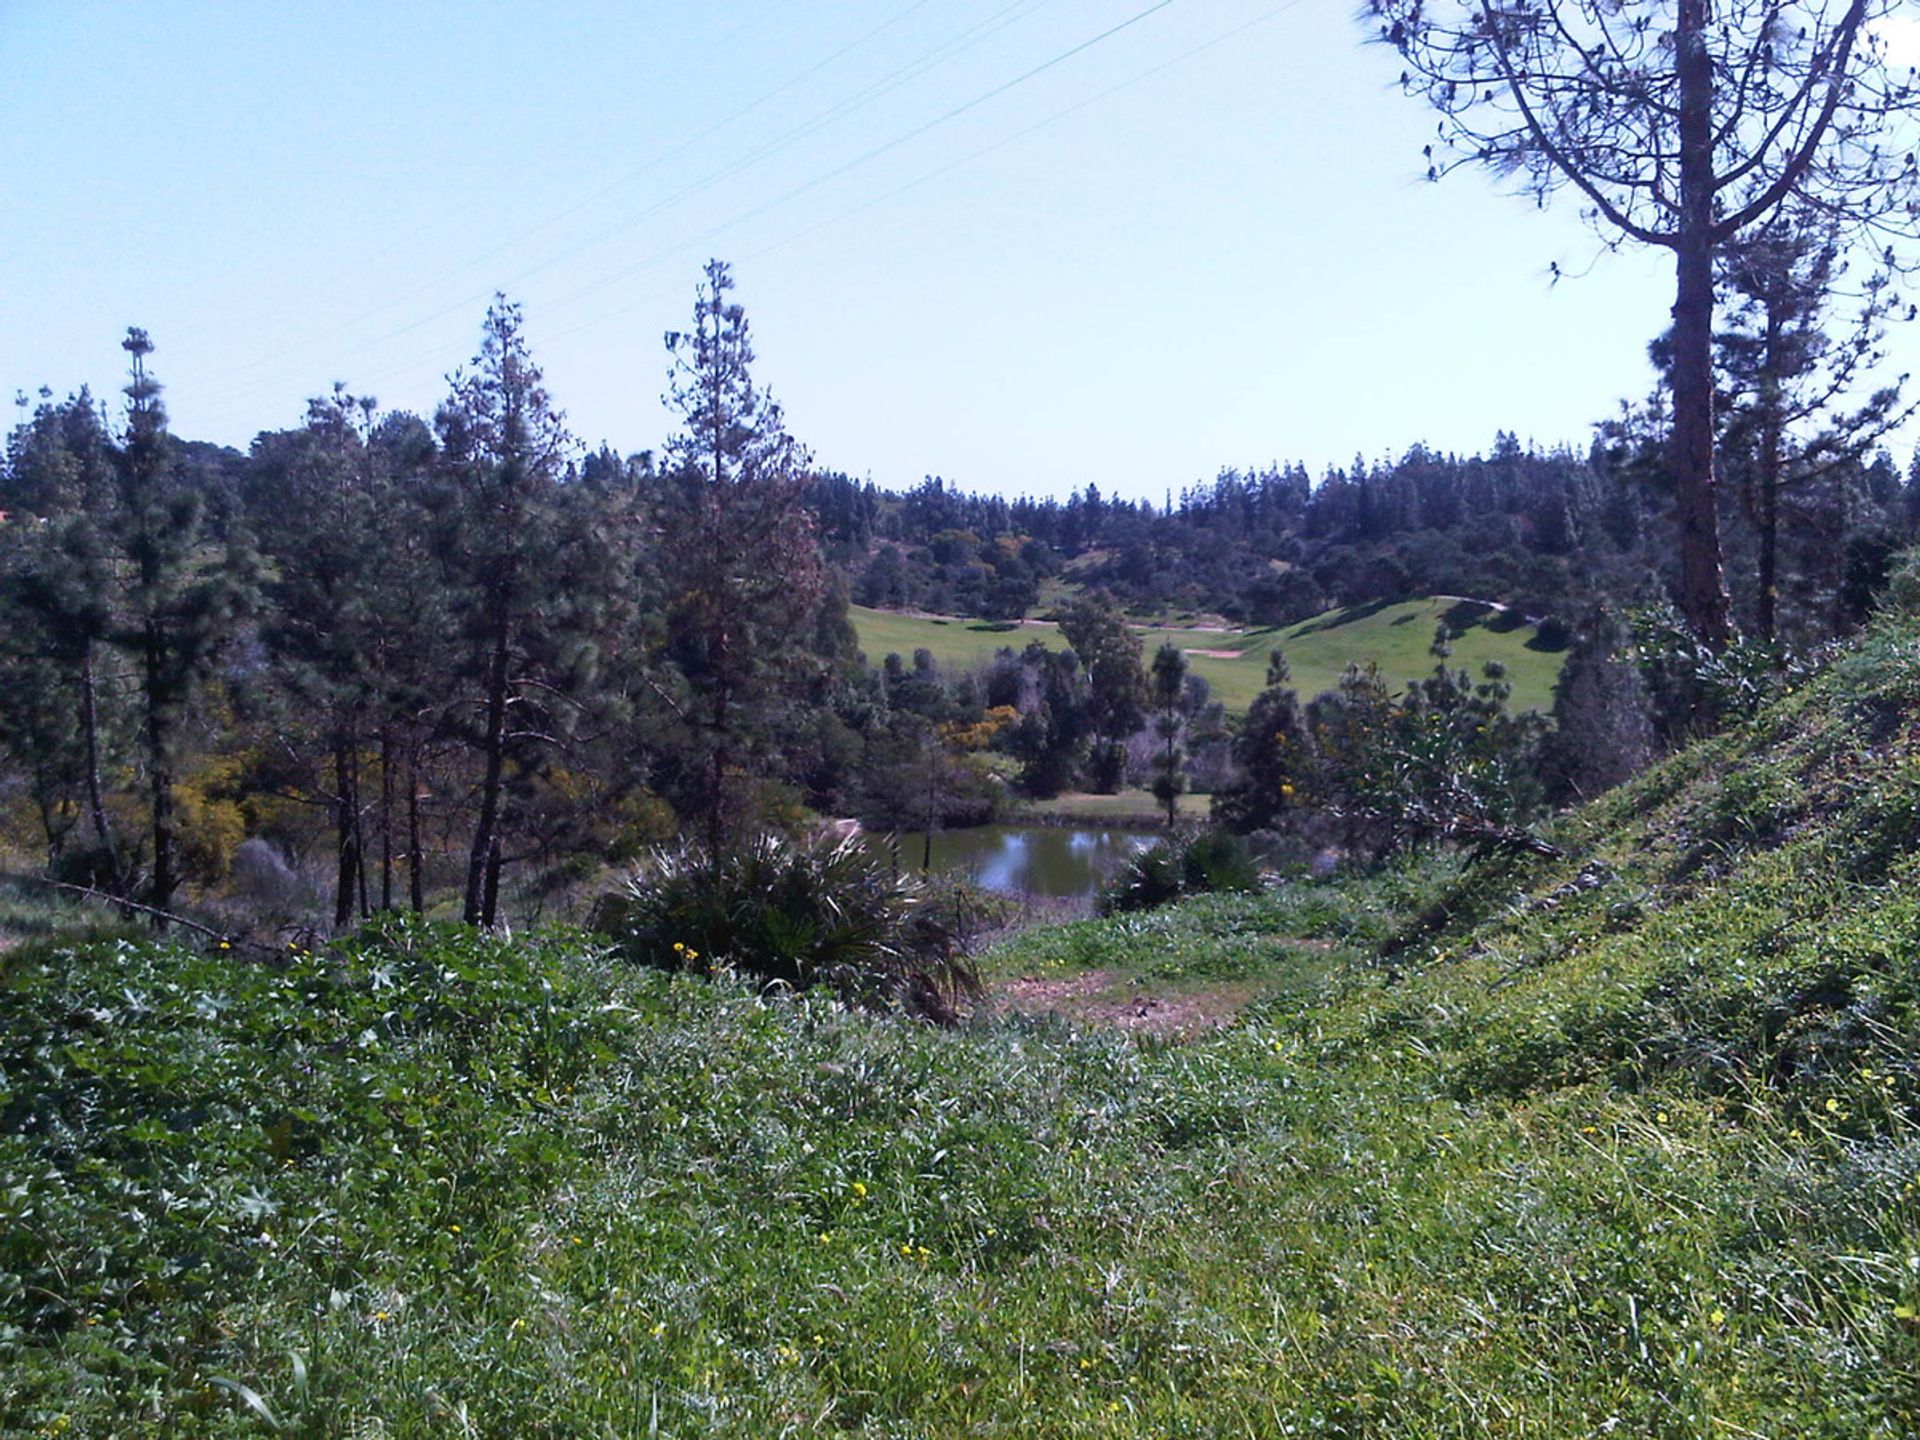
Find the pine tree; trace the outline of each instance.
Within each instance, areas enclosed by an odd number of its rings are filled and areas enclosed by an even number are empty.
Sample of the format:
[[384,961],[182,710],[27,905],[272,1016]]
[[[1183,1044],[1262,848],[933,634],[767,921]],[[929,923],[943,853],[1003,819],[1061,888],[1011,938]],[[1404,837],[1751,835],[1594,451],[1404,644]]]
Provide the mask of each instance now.
[[770,754],[794,707],[802,703],[820,663],[807,643],[826,587],[824,564],[806,504],[807,453],[787,434],[781,409],[753,380],[750,332],[743,307],[727,298],[735,283],[726,264],[710,261],[695,301],[692,329],[667,336],[671,365],[667,402],[683,425],[666,446],[667,465],[655,514],[673,685],[660,687],[675,713],[685,754],[685,802],[702,817],[707,843],[717,853],[740,833],[751,810],[745,776]]
[[1439,109],[1442,153],[1428,147],[1430,179],[1468,163],[1518,177],[1541,204],[1554,190],[1570,185],[1610,245],[1628,241],[1670,250],[1675,262],[1672,356],[1673,421],[1668,454],[1680,526],[1680,608],[1697,637],[1717,650],[1732,638],[1716,501],[1713,355],[1717,258],[1796,203],[1818,210],[1879,250],[1889,232],[1912,234],[1920,172],[1905,141],[1889,133],[1920,111],[1920,88],[1887,64],[1880,25],[1898,6],[1891,0],[1548,0],[1496,5],[1477,0],[1367,0],[1381,41],[1400,53],[1402,86]]
[[5,745],[33,776],[33,791],[46,825],[50,856],[64,850],[70,826],[57,827],[69,810],[85,810],[96,853],[85,866],[87,880],[117,889],[123,878],[123,861],[105,801],[104,769],[116,727],[102,674],[114,625],[115,572],[108,536],[113,498],[110,438],[96,406],[84,390],[61,405],[44,404],[8,440],[8,496],[37,509],[41,524],[7,526],[0,557],[0,636],[4,636],[0,693]]
[[[1080,597],[1060,613],[1059,629],[1085,672],[1088,686],[1088,716],[1095,741],[1088,762],[1091,788],[1098,793],[1111,793],[1119,788],[1125,767],[1125,740],[1140,728],[1147,694],[1142,645],[1111,595],[1101,590]],[[1098,490],[1089,486],[1089,510],[1097,514]]]
[[127,591],[114,641],[127,654],[138,677],[149,801],[152,872],[148,893],[152,905],[162,913],[170,907],[180,879],[178,818],[175,791],[181,729],[224,649],[254,605],[257,584],[252,556],[242,534],[231,535],[223,553],[203,531],[204,511],[200,494],[179,482],[170,463],[170,446],[159,386],[144,364],[154,347],[144,331],[132,327],[122,345],[131,358],[126,433],[114,457],[118,494],[113,539],[127,572]]
[[1177,799],[1186,787],[1181,767],[1182,757],[1178,742],[1181,728],[1181,708],[1188,668],[1184,652],[1171,641],[1166,641],[1157,649],[1152,665],[1152,693],[1157,712],[1155,725],[1163,746],[1158,770],[1152,785],[1152,793],[1166,808],[1168,827],[1177,824]]
[[545,609],[566,610],[591,598],[563,596],[553,550],[558,489],[572,442],[527,346],[520,307],[498,296],[486,315],[480,349],[435,416],[440,440],[440,549],[467,648],[464,658],[470,708],[452,719],[481,767],[464,889],[463,915],[467,923],[492,925],[497,915],[509,762],[516,751],[554,743],[554,730],[540,723],[556,693],[536,674],[551,639],[546,628],[564,618]]

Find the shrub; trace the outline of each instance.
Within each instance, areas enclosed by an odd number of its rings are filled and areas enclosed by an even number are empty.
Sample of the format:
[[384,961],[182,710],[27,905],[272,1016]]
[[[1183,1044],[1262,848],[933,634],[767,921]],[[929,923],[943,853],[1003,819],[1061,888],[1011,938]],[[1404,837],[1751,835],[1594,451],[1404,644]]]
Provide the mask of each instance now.
[[883,1007],[898,1006],[926,1018],[951,1019],[958,998],[978,992],[978,979],[949,927],[938,919],[923,887],[898,876],[852,837],[838,842],[763,834],[715,856],[693,843],[658,847],[644,857],[621,888],[601,897],[594,910],[592,927],[613,940],[626,959],[660,968],[710,974],[723,966],[772,986],[797,990],[825,985],[850,1002]]
[[1165,838],[1130,860],[1101,894],[1099,908],[1103,914],[1149,909],[1191,894],[1221,892],[1255,892],[1261,888],[1259,872],[1251,849],[1242,838],[1224,830],[1212,829]]

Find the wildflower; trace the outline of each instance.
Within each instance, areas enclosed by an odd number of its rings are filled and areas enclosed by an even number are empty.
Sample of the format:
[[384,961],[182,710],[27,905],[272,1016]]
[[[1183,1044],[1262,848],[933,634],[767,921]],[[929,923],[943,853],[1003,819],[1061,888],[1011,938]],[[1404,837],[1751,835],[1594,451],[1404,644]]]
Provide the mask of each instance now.
[[224,940],[218,942],[218,949],[222,951],[227,951],[231,949],[230,943]]
[[1656,1122],[1663,1125],[1668,1123],[1669,1119],[1668,1113],[1664,1111],[1659,1111],[1656,1116]]
[[666,1328],[663,1322],[654,1324],[649,1333],[652,1337],[657,1339],[663,1336]]
[[1898,1319],[1911,1321],[1917,1317],[1915,1307],[1904,1305],[1894,1307],[1893,1315]]
[[374,1318],[377,1322],[385,1321],[391,1318],[390,1313],[384,1310],[375,1311]]
[[822,1335],[816,1332],[812,1337],[812,1342],[817,1345],[825,1343]]
[[1724,1310],[1716,1307],[1711,1313],[1709,1317],[1710,1323],[1717,1327],[1722,1325],[1726,1322],[1727,1316]]
[[451,1234],[458,1235],[462,1233],[460,1224],[450,1224],[448,1228]]
[[1828,1113],[1838,1113],[1840,1109],[1839,1101],[1835,1098],[1830,1098],[1825,1102],[1825,1107]]
[[862,1200],[868,1195],[868,1188],[863,1182],[856,1180],[853,1183],[851,1188],[856,1198]]

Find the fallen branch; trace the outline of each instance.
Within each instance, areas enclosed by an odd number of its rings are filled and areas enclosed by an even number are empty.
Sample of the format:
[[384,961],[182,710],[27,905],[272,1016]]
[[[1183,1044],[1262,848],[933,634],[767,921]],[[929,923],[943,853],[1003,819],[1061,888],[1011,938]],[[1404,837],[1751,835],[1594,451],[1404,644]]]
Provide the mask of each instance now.
[[87,886],[82,886],[31,875],[17,875],[12,878],[92,899],[151,916],[166,922],[177,924],[206,936],[227,947],[239,946],[277,955],[278,951],[258,943],[234,937],[183,916]]

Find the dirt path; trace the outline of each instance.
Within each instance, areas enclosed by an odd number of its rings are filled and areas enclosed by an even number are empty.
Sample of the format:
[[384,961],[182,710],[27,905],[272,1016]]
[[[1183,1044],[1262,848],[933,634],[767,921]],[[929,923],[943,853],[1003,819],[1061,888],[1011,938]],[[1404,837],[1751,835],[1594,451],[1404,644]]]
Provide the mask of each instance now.
[[1225,985],[1190,991],[1154,994],[1138,990],[1114,972],[1098,969],[1056,978],[1025,976],[996,984],[985,1002],[990,1011],[1034,1016],[1053,1015],[1081,1024],[1110,1026],[1163,1037],[1193,1037],[1228,1024],[1252,996],[1253,987]]

